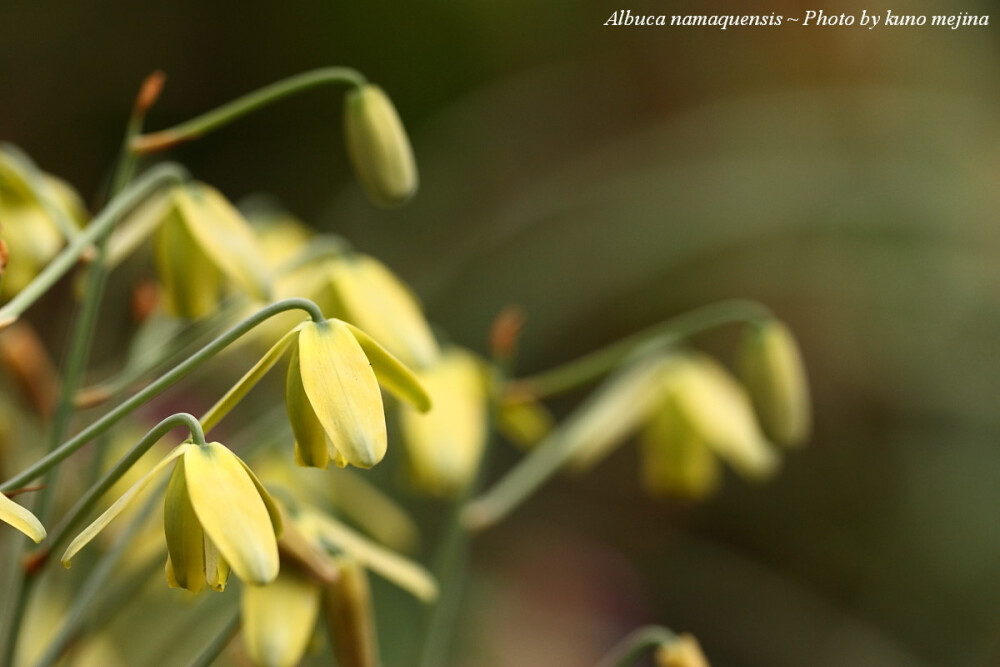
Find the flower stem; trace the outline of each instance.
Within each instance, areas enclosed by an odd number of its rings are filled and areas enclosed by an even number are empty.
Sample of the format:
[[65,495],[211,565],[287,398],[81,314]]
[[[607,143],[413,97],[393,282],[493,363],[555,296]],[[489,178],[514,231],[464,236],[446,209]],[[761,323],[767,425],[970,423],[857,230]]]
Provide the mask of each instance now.
[[33,465],[0,485],[0,491],[15,489],[25,485],[63,461],[84,445],[105,432],[138,407],[180,380],[223,349],[266,320],[286,311],[298,309],[306,311],[317,322],[325,321],[322,313],[312,301],[300,298],[291,298],[271,304],[245,319],[215,339],[183,362],[125,401]]
[[365,77],[355,70],[343,67],[327,67],[305,72],[264,87],[186,122],[168,129],[136,137],[131,146],[135,152],[145,154],[165,150],[184,142],[196,139],[223,127],[244,116],[285,98],[316,87],[327,85],[342,85],[360,86],[366,83]]
[[756,302],[747,300],[728,300],[701,307],[660,323],[568,363],[536,375],[511,381],[507,386],[507,391],[512,394],[541,398],[554,396],[577,388],[594,381],[616,368],[638,350],[653,345],[666,347],[694,334],[726,324],[757,321],[771,317],[771,312],[764,306]]
[[661,626],[646,626],[637,629],[628,635],[612,648],[595,667],[631,667],[635,662],[646,650],[674,642],[678,637],[673,631]]
[[0,309],[0,328],[11,324],[68,272],[76,262],[93,243],[107,234],[122,216],[165,185],[185,181],[188,177],[188,172],[178,165],[165,163],[151,169],[111,201],[99,215],[83,230],[22,290]]

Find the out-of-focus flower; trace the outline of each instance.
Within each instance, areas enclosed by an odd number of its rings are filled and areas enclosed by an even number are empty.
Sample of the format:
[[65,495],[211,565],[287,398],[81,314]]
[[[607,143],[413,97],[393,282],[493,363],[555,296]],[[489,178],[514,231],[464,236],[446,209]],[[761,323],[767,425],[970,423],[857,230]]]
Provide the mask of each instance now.
[[430,367],[438,359],[438,347],[432,332],[421,310],[419,302],[413,291],[383,264],[374,258],[360,253],[353,253],[338,258],[330,264],[330,274],[336,300],[333,312],[339,317],[360,327],[408,365],[418,369]]
[[46,530],[39,520],[28,510],[7,497],[4,493],[0,492],[0,520],[12,526],[26,535],[37,543],[42,541],[46,535]]
[[0,288],[0,297],[6,300],[24,288],[55,255],[64,244],[66,231],[80,226],[86,221],[87,215],[80,198],[70,186],[53,176],[40,172],[22,157],[6,147],[0,147],[0,238],[7,244],[8,260]]
[[346,144],[349,158],[362,188],[373,203],[387,207],[398,206],[410,199],[416,192],[418,185],[418,174],[411,146],[404,127],[392,102],[380,87],[370,84],[355,87],[346,94],[344,115]]
[[495,408],[496,427],[503,435],[515,445],[524,449],[531,448],[544,438],[553,428],[555,421],[550,411],[539,401],[529,397],[501,396]]
[[338,664],[344,667],[379,667],[379,655],[372,600],[367,574],[359,564],[350,558],[338,558],[339,576],[332,584],[326,587],[323,597],[328,629],[333,640]]
[[746,384],[765,433],[778,444],[789,446],[800,445],[808,438],[811,426],[811,409],[807,377],[798,346],[789,328],[778,320],[769,320],[751,328],[742,345],[740,364],[742,380]]
[[269,494],[242,460],[221,444],[215,442],[202,446],[186,443],[175,448],[146,475],[137,482],[106,511],[70,543],[62,557],[63,566],[69,567],[72,558],[132,501],[156,476],[170,465],[174,466],[164,503],[164,525],[168,554],[166,570],[169,584],[197,592],[207,585],[217,591],[224,588],[230,567],[242,579],[250,584],[263,585],[274,580],[278,572],[277,536],[281,531],[280,515]]
[[462,492],[476,477],[487,438],[487,398],[485,372],[481,361],[468,351],[458,348],[449,348],[444,351],[437,364],[418,373],[418,378],[430,396],[433,404],[432,409],[424,414],[403,405],[400,425],[406,443],[411,472],[415,483],[420,489],[437,496],[453,496]]
[[305,574],[290,567],[282,567],[278,576],[270,585],[245,587],[242,592],[241,603],[242,632],[247,651],[254,664],[263,667],[291,667],[299,663],[307,649],[314,630],[319,611],[322,589]]
[[[165,196],[147,205],[137,214],[157,225],[155,255],[164,294],[164,304],[167,311],[182,318],[195,319],[215,310],[226,278],[254,298],[263,301],[270,296],[270,281],[265,260],[247,223],[239,212],[215,189],[201,183],[188,183],[174,188]],[[133,227],[142,229],[144,223],[136,222]]]

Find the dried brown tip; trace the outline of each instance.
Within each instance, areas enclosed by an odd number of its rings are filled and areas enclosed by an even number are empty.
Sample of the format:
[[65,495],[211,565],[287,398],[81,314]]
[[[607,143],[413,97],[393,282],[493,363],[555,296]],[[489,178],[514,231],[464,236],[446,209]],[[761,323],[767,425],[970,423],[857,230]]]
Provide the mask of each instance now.
[[11,498],[27,493],[38,491],[44,489],[46,485],[36,485],[34,486],[24,487],[5,492],[2,493],[7,497]]
[[146,280],[138,283],[133,287],[130,298],[130,313],[133,321],[137,323],[144,323],[155,311],[159,301],[159,291],[156,284],[152,281]]
[[29,576],[36,574],[44,567],[50,555],[49,549],[42,549],[26,554],[22,560],[22,567],[25,574]]
[[521,332],[525,323],[526,317],[525,311],[518,305],[508,305],[501,310],[494,320],[490,330],[490,347],[492,355],[497,361],[506,361],[511,359],[515,356]]
[[37,412],[44,417],[51,417],[58,395],[58,377],[53,363],[47,351],[31,325],[27,323],[17,323],[0,332],[0,361],[11,372]]
[[134,106],[135,113],[142,115],[146,113],[155,103],[158,99],[163,89],[167,75],[161,70],[157,70],[146,77],[141,86],[135,101]]
[[163,151],[195,138],[194,136],[183,136],[171,131],[164,131],[143,135],[134,138],[131,143],[131,148],[134,153],[142,155]]
[[101,385],[97,385],[79,390],[75,396],[73,401],[74,407],[80,410],[90,409],[108,400],[111,396],[111,392],[108,387]]

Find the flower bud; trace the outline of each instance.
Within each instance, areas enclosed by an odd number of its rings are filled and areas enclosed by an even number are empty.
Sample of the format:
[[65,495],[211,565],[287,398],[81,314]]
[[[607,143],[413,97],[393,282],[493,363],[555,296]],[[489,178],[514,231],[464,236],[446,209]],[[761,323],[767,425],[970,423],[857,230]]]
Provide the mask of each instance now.
[[377,667],[379,663],[375,624],[369,584],[366,571],[350,558],[339,559],[340,575],[337,580],[326,588],[324,598],[327,620],[338,664],[342,667]]
[[761,325],[753,327],[743,342],[740,367],[742,378],[748,389],[762,426],[767,436],[779,444],[787,446],[800,445],[808,437],[811,425],[811,414],[808,384],[799,349],[790,330],[781,321],[771,320]]
[[705,498],[716,490],[721,480],[720,465],[717,456],[683,419],[673,402],[669,400],[644,427],[639,436],[640,451],[642,459],[642,485],[651,496],[677,496],[694,500]]
[[696,638],[689,634],[682,634],[675,640],[660,646],[656,653],[656,667],[711,667]]
[[348,91],[345,98],[345,129],[348,154],[359,182],[370,200],[378,206],[391,207],[401,205],[413,196],[418,186],[418,175],[410,143],[402,123],[393,104],[380,87],[368,83]]

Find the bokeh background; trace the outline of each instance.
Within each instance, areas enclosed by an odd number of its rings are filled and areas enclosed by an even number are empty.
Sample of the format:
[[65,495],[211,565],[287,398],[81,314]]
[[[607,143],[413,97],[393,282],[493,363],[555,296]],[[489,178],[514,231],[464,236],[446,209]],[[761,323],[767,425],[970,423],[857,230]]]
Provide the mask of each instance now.
[[[266,190],[315,227],[340,232],[414,284],[432,318],[461,343],[483,352],[489,324],[504,304],[519,303],[528,314],[518,372],[538,371],[693,306],[728,297],[751,297],[771,305],[799,334],[811,375],[818,424],[810,446],[789,456],[780,477],[760,487],[732,477],[718,497],[697,506],[650,500],[638,488],[634,448],[626,447],[589,475],[559,479],[476,544],[455,665],[587,665],[636,624],[656,622],[697,633],[715,666],[994,665],[1000,663],[1000,293],[1000,38],[996,27],[940,28],[611,28],[602,24],[619,5],[600,0],[445,3],[432,0],[280,3],[167,1],[78,3],[37,0],[0,7],[0,134],[85,193],[95,193],[115,154],[127,110],[140,79],[159,67],[170,77],[149,125],[164,128],[267,82],[313,66],[354,65],[391,93],[413,137],[423,186],[413,205],[391,213],[371,208],[352,179],[344,157],[339,94],[322,90],[283,104],[174,153],[196,175],[236,199]],[[800,13],[816,4],[779,0],[761,8],[733,0],[636,1],[632,13]],[[992,13],[998,8],[985,0],[864,4],[847,0],[827,12]],[[114,283],[95,361],[112,358],[124,340],[128,283]],[[413,639],[407,630],[381,639],[387,665],[404,664]],[[492,460],[491,480],[516,461],[516,451],[502,448]],[[701,339],[706,348],[728,356],[733,340],[725,334]],[[58,316],[40,326],[56,346],[65,324]],[[409,608],[379,610],[398,628]]]

